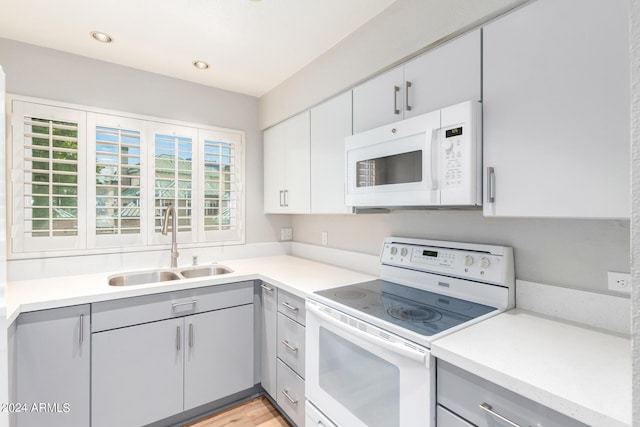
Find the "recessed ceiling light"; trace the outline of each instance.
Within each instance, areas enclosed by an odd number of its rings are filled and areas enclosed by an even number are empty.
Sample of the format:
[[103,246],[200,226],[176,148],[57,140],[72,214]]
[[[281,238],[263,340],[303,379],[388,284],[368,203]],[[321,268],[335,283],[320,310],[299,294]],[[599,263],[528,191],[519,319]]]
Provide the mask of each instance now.
[[109,35],[105,33],[97,31],[92,31],[94,32],[90,32],[91,37],[100,42],[105,43],[111,43],[114,39]]
[[196,60],[192,63],[194,67],[204,70],[209,68],[210,66],[209,64],[203,61],[199,60]]

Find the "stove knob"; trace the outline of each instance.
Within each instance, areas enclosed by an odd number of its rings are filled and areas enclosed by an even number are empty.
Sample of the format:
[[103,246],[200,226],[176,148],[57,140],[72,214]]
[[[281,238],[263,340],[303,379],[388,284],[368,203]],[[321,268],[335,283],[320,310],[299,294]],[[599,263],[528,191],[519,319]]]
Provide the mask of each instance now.
[[392,255],[396,255],[398,250],[397,251],[397,247],[393,246],[392,246],[390,250],[391,254]]
[[466,255],[464,261],[465,266],[471,266],[474,262],[474,258],[472,256],[468,255]]
[[488,268],[490,265],[490,261],[488,258],[484,257],[483,256],[480,260],[480,267],[484,269]]
[[407,248],[402,248],[401,251],[401,256],[403,256],[403,257],[407,255],[408,251]]

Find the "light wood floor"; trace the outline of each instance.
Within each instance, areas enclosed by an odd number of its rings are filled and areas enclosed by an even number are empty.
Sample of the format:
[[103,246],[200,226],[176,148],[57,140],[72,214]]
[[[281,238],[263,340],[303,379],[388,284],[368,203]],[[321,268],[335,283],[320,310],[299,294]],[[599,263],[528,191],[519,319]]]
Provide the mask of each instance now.
[[208,417],[182,427],[226,427],[230,426],[237,427],[291,427],[289,423],[285,420],[273,406],[266,397],[261,396]]

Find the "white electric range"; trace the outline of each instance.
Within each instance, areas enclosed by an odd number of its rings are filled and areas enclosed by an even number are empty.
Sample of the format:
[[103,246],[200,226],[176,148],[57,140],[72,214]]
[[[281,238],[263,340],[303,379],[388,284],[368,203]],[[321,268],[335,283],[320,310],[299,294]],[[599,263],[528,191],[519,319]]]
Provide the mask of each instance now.
[[433,340],[512,308],[515,304],[515,286],[513,252],[511,247],[418,239],[387,237],[384,242],[381,254],[381,279],[320,291],[307,299],[306,366],[307,425],[355,427],[399,427],[420,425],[430,427],[435,426],[435,386],[434,361],[429,349]]

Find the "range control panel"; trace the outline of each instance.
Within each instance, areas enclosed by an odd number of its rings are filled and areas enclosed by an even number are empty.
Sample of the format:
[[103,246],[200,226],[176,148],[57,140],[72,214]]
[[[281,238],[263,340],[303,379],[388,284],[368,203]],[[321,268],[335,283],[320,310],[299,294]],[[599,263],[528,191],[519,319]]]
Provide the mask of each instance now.
[[383,264],[457,277],[490,282],[502,282],[505,278],[505,270],[508,266],[506,265],[502,255],[493,254],[489,252],[470,250],[417,245],[389,242],[385,242],[380,259]]

